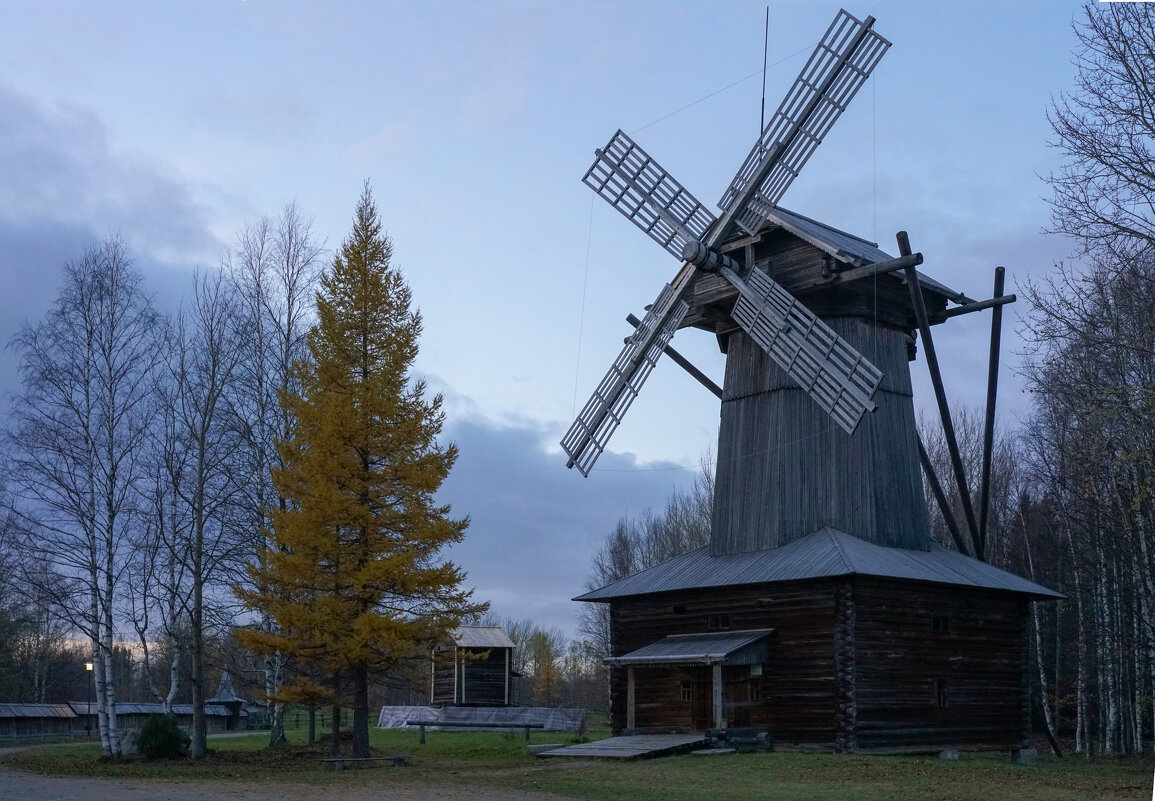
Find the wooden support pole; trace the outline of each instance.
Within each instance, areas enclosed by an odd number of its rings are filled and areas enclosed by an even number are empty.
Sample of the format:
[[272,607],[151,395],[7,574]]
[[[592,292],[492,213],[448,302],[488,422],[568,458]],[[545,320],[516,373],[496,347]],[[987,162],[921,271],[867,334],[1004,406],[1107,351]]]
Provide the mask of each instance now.
[[627,669],[627,699],[626,722],[626,728],[632,731],[636,728],[636,709],[635,694],[636,688],[635,667],[630,665]]
[[943,516],[945,522],[959,552],[965,555],[972,555],[967,547],[959,529],[939,480],[922,441],[918,436],[918,445],[920,462],[933,494]]
[[[671,346],[666,345],[663,352],[721,400],[724,394],[722,389]],[[641,322],[634,314],[629,314],[626,319],[635,329],[639,327]]]
[[[977,534],[978,528],[964,469],[934,346],[922,291],[915,267],[906,267],[907,283],[915,313],[936,399],[960,498],[972,543],[977,544]],[[901,230],[896,236],[900,253],[904,255],[911,255],[911,249],[907,233]]]
[[713,715],[715,728],[719,729],[723,729],[727,728],[727,722],[725,714],[724,701],[724,687],[722,679],[722,662],[713,662],[712,669],[712,687]]
[[934,315],[931,319],[931,323],[939,323],[957,316],[984,310],[990,308],[999,308],[1004,305],[1015,302],[1017,298],[1016,294],[995,296],[987,300],[970,303],[945,310]]
[[923,264],[923,255],[919,253],[914,253],[874,264],[833,273],[827,278],[816,277],[805,281],[797,285],[792,285],[792,291],[796,292],[818,287],[834,284],[845,284],[858,280],[862,280],[917,266]]
[[[980,510],[977,549],[977,557],[985,562],[985,548],[990,498],[991,467],[1001,339],[1002,309],[1001,305],[993,308],[988,372],[982,460],[982,481],[980,489]],[[993,298],[998,298],[1002,296],[1006,271],[1000,266],[995,269]]]

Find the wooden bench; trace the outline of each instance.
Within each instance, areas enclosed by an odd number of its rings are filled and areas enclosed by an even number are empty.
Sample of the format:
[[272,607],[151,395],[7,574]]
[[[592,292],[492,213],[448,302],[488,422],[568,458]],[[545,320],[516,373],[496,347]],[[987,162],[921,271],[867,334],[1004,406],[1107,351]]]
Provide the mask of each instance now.
[[426,741],[426,727],[437,727],[471,729],[483,730],[488,729],[524,729],[525,742],[530,742],[530,729],[544,729],[544,724],[524,723],[504,723],[500,722],[480,723],[473,723],[450,721],[407,720],[404,725],[411,726],[418,726],[420,732],[419,741],[423,746]]
[[330,766],[333,771],[343,771],[347,765],[353,766],[381,762],[386,762],[395,767],[404,766],[408,764],[408,758],[401,756],[388,756],[386,757],[374,757],[362,758],[346,757],[324,758],[321,759],[322,764]]

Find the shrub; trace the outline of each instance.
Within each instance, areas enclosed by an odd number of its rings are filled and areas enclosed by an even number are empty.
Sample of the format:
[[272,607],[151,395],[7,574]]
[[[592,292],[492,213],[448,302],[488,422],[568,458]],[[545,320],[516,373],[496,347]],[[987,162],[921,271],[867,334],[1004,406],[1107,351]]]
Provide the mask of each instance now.
[[140,753],[144,759],[175,759],[186,755],[191,738],[178,725],[174,716],[166,715],[152,715],[147,718],[137,738],[137,742]]

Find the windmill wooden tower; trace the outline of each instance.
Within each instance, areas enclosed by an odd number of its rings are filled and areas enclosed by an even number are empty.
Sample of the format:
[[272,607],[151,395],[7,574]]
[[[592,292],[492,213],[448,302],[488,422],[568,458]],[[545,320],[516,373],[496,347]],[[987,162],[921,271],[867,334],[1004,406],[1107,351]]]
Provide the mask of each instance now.
[[[914,358],[916,331],[938,382],[930,326],[954,315],[1005,304],[999,272],[994,299],[978,303],[917,272],[921,260],[900,233],[897,259],[861,239],[777,206],[790,184],[890,46],[871,26],[841,10],[724,194],[716,217],[620,130],[598,154],[583,181],[684,264],[671,283],[666,285],[562,441],[571,465],[587,475],[677,329],[691,326],[714,333],[727,357],[724,388],[711,387],[722,399],[711,545],[579,597],[611,605],[612,723],[619,731],[759,728],[778,741],[842,749],[931,750],[952,746],[1022,748],[1028,735],[1026,619],[1029,602],[1058,594],[966,555],[982,553],[982,534],[961,480],[970,543],[950,517],[958,552],[930,543],[908,361]],[[963,477],[944,396],[938,392],[958,479]]]

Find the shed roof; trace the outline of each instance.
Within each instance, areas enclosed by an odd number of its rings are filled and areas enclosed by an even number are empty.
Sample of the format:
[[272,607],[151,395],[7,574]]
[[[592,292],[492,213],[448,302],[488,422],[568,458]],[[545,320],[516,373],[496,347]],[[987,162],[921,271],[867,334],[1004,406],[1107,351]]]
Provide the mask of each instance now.
[[748,654],[751,658],[742,663],[764,661],[765,639],[774,629],[748,630],[670,635],[623,656],[606,658],[607,663],[627,665],[648,665],[727,662],[730,657],[743,655],[754,646],[762,646],[759,654]]
[[[879,248],[877,244],[848,233],[779,206],[767,215],[769,221],[829,254],[840,262],[856,268],[891,260],[892,256]],[[917,272],[920,284],[959,304],[974,302],[969,297],[946,286],[921,272]],[[905,284],[907,279],[902,271],[893,274]]]
[[75,718],[76,714],[69,704],[17,703],[0,703],[0,718]]
[[[162,703],[156,702],[117,702],[116,707],[117,715],[148,714],[164,714],[164,707]],[[229,709],[225,705],[205,703],[205,716],[220,716],[227,717],[231,714]],[[173,704],[172,710],[175,715],[191,715],[194,707],[190,704]]]
[[1017,593],[1040,599],[1063,598],[1061,594],[1009,572],[937,545],[923,551],[876,545],[829,527],[825,527],[805,537],[778,548],[711,557],[708,546],[675,557],[648,569],[577,597],[580,601],[608,601],[618,598],[664,592],[714,587],[782,582],[848,575],[860,575],[912,580]]
[[453,642],[460,647],[491,648],[515,648],[514,643],[499,626],[461,626],[453,632]]

